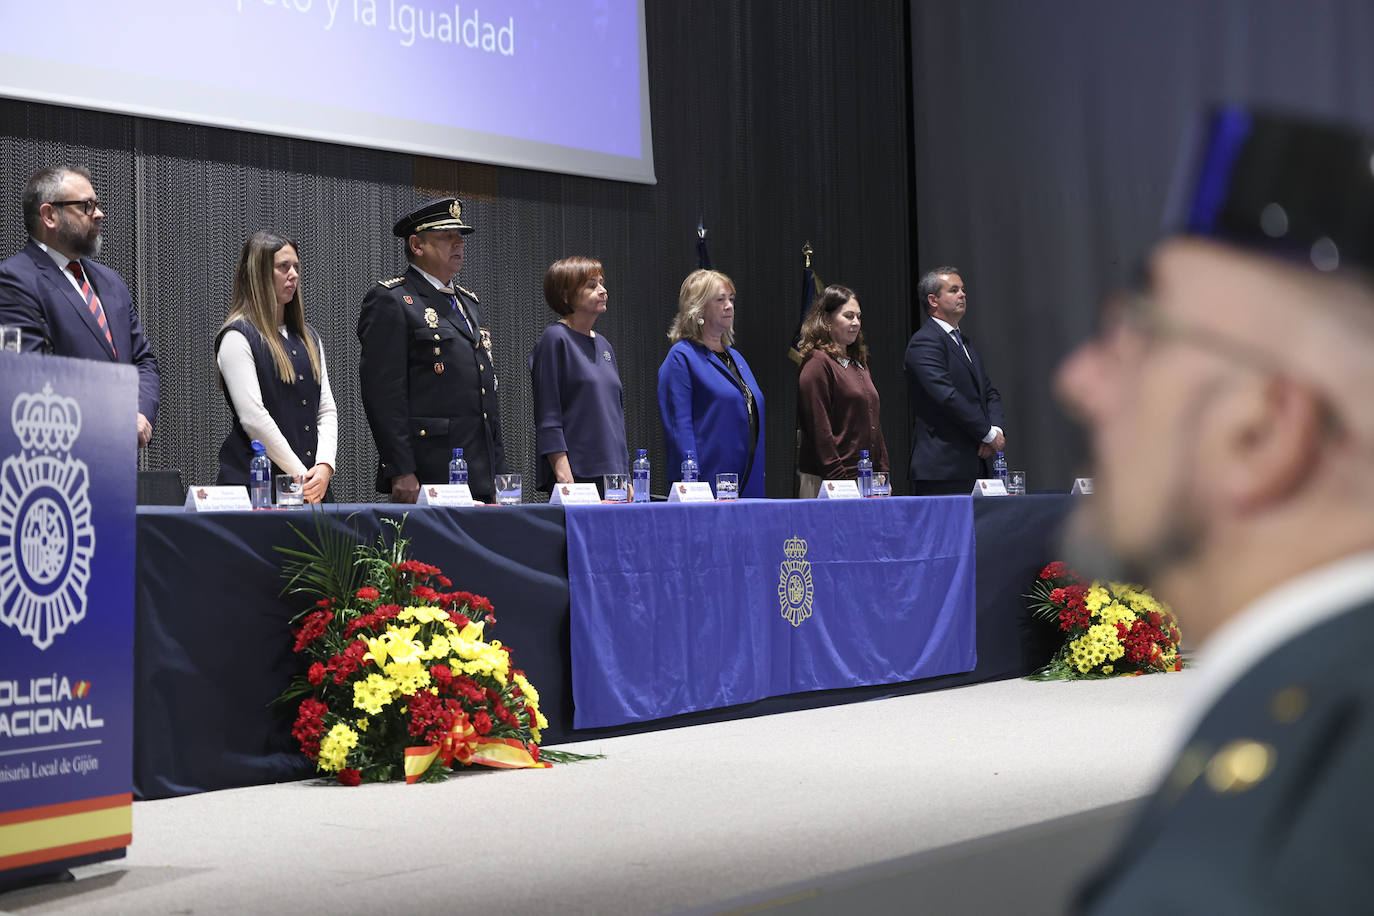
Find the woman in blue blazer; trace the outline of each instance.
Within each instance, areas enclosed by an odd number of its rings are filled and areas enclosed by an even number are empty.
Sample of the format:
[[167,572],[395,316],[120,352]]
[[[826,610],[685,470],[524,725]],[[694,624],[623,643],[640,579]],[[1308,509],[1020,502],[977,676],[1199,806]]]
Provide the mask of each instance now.
[[659,370],[658,398],[667,455],[667,480],[676,480],[686,451],[695,451],[702,479],[714,486],[717,473],[734,472],[739,475],[741,497],[765,497],[764,398],[747,362],[732,346],[736,290],[730,279],[718,271],[696,270],[686,278],[680,290],[678,313],[667,335],[674,343]]

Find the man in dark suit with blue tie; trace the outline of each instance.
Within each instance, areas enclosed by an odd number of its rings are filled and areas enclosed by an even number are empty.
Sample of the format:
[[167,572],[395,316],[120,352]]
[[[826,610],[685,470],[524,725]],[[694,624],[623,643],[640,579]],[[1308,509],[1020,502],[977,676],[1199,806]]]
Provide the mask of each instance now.
[[919,283],[918,293],[930,316],[909,341],[904,362],[913,419],[913,447],[908,474],[916,495],[970,493],[976,479],[989,476],[986,459],[1005,449],[1004,421],[1000,395],[989,379],[981,357],[958,327],[967,309],[967,291],[957,267],[940,267],[928,272]]
[[40,170],[30,178],[23,195],[23,212],[30,239],[23,249],[0,264],[0,324],[20,328],[22,350],[134,365],[139,373],[137,439],[140,449],[150,442],[159,402],[160,382],[156,358],[143,331],[127,285],[117,273],[91,259],[99,253],[104,210],[94,190],[90,173],[82,167],[56,166]]
[[[1181,717],[1173,765],[1079,905],[1092,914],[1347,914],[1374,908],[1374,513],[1374,134],[1267,113],[1224,107],[1203,122],[1175,187],[1168,235],[1150,252],[1141,284],[1107,300],[1096,336],[1073,351],[1059,371],[1058,389],[1088,427],[1095,460],[1095,494],[1079,507],[1076,566],[1095,577],[1144,582],[1173,605],[1197,654],[1189,707]],[[1084,564],[1104,544],[1115,562]]]

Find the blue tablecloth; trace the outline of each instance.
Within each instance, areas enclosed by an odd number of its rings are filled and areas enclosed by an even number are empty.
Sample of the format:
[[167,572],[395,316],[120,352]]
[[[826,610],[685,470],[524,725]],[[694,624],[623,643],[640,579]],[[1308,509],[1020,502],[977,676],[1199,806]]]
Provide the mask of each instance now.
[[575,728],[592,728],[658,718],[800,692],[894,683],[968,671],[976,667],[974,516],[970,496],[873,500],[745,500],[735,505],[701,504],[569,507],[566,512]]

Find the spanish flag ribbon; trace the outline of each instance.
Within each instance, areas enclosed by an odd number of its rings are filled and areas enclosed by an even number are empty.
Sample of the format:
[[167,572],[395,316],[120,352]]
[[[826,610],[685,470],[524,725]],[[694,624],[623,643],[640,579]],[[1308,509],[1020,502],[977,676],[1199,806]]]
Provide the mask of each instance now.
[[471,762],[495,768],[551,768],[551,763],[536,761],[524,744],[515,739],[491,739],[477,744],[472,753]]
[[412,746],[405,749],[404,768],[407,784],[413,784],[423,775],[439,753],[439,745]]
[[460,713],[452,728],[440,743],[406,748],[405,753],[406,784],[414,784],[437,758],[443,766],[451,766],[454,760],[464,764],[471,761],[477,741],[477,735],[466,713]]

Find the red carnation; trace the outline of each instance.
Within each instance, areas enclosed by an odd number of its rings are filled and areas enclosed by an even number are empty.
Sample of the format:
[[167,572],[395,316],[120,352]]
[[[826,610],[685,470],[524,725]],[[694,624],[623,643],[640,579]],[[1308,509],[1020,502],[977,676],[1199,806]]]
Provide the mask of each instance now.
[[349,786],[358,786],[361,781],[361,774],[358,769],[350,768],[344,768],[339,771],[338,776],[338,780],[342,785]]
[[331,607],[332,603],[332,599],[328,598],[324,598],[316,601],[316,606],[322,608],[327,609]]
[[449,611],[450,620],[461,630],[470,624],[471,620],[466,616],[460,612],[456,611]]
[[323,716],[329,711],[327,705],[315,698],[309,697],[302,701],[298,709],[298,715],[292,729],[292,734],[300,744],[302,751],[313,758],[318,756],[320,739],[324,732]]
[[358,589],[356,593],[356,597],[361,600],[368,601],[372,601],[376,600],[380,597],[380,593],[376,588],[368,586]]
[[415,599],[426,604],[433,604],[437,603],[438,593],[433,589],[423,585],[417,585],[412,588],[412,593]]
[[1045,566],[1038,575],[1040,579],[1045,580],[1064,577],[1067,572],[1067,565],[1061,561],[1054,561]]
[[480,711],[471,717],[472,724],[478,735],[485,736],[489,734],[492,728],[492,723],[489,715],[484,711]]
[[324,633],[329,622],[333,620],[334,616],[333,612],[327,609],[312,612],[306,617],[297,633],[297,637],[293,648],[295,652],[299,652]]
[[448,577],[441,575],[437,576],[437,580],[442,587],[448,588],[452,586],[452,581]]
[[324,664],[315,661],[308,670],[307,679],[310,684],[317,686],[322,683],[327,675],[327,670]]

